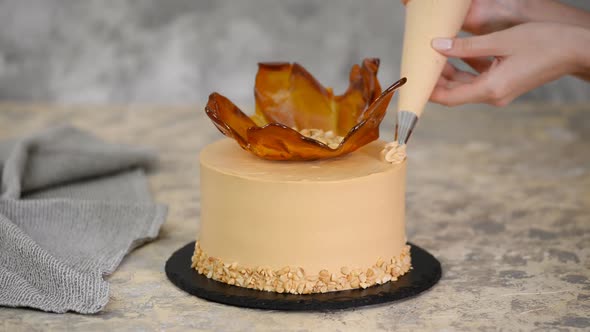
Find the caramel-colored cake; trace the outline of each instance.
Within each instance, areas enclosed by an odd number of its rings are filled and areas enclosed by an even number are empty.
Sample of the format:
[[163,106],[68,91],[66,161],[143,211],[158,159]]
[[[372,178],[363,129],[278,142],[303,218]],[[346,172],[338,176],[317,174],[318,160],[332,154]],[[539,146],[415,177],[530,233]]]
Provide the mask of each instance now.
[[409,247],[406,243],[404,215],[406,166],[405,157],[394,163],[385,163],[379,158],[386,142],[375,141],[350,154],[338,158],[303,162],[268,161],[242,150],[232,139],[223,139],[204,148],[200,156],[201,178],[201,226],[192,265],[200,273],[212,279],[233,285],[267,291],[305,294],[367,287],[396,280],[410,269]]

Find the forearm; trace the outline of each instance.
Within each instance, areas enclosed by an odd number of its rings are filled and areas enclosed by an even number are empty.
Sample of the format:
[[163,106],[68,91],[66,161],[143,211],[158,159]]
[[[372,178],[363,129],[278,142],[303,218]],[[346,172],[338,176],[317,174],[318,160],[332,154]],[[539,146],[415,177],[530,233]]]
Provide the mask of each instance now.
[[522,6],[520,12],[521,23],[528,22],[550,22],[577,25],[590,30],[590,12],[567,5],[555,0],[523,0],[521,4]]

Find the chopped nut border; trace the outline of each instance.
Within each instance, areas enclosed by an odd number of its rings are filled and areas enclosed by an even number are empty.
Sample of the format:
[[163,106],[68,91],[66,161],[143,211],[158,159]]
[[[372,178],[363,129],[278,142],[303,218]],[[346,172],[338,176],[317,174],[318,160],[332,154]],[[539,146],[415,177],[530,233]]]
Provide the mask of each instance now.
[[202,250],[197,240],[191,267],[201,274],[211,279],[233,285],[257,290],[282,293],[301,294],[324,293],[326,292],[369,287],[391,281],[395,281],[411,269],[410,245],[405,245],[398,257],[393,257],[386,261],[380,258],[373,266],[366,268],[357,268],[341,267],[339,271],[329,271],[324,269],[314,275],[308,275],[303,268],[286,266],[278,270],[274,270],[268,267],[249,267],[241,266],[236,263],[226,263],[215,257],[210,257]]

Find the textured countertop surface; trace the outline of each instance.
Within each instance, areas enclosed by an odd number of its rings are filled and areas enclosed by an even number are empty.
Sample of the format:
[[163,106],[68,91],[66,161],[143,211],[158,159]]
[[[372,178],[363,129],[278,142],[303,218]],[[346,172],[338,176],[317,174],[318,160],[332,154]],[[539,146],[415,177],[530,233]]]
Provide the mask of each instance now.
[[[157,240],[132,252],[108,279],[111,284],[111,299],[105,310],[98,315],[52,314],[26,309],[0,308],[0,331],[55,329],[104,330],[268,330],[273,331],[396,330],[562,330],[590,328],[590,128],[590,105],[566,106],[521,104],[500,110],[476,105],[452,110],[430,106],[410,142],[407,195],[407,226],[409,239],[434,254],[443,264],[443,278],[434,288],[418,297],[402,302],[354,310],[320,313],[287,313],[243,309],[212,303],[187,295],[170,284],[165,277],[164,262],[176,249],[195,239],[199,226],[199,186],[198,153],[203,146],[221,137],[200,109],[176,107],[53,107],[7,104],[0,104],[0,139],[20,135],[53,125],[69,123],[92,132],[111,141],[152,146],[161,152],[161,166],[150,174],[151,185],[157,199],[170,207],[169,217]],[[385,128],[393,128],[389,114]]]

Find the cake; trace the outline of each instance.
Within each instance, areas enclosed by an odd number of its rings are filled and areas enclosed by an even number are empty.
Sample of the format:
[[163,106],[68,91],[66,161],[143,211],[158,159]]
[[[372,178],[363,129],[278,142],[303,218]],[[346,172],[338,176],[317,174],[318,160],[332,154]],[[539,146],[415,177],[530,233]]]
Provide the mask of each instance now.
[[384,163],[379,155],[386,143],[375,141],[344,157],[310,162],[281,162],[264,160],[244,151],[230,139],[223,139],[204,148],[200,154],[201,180],[201,229],[192,263],[197,271],[212,279],[233,285],[268,291],[304,294],[368,287],[397,279],[410,269],[409,247],[406,243],[404,213],[406,162]]
[[395,281],[411,269],[410,247],[406,243],[404,211],[406,167],[405,147],[379,140],[379,127],[394,91],[405,83],[405,77],[382,91],[377,78],[378,59],[365,59],[361,66],[353,65],[350,75],[350,86],[343,95],[335,96],[331,89],[322,87],[301,65],[285,63],[260,64],[255,86],[256,113],[249,117],[228,99],[217,93],[211,94],[205,111],[216,127],[227,137],[205,147],[200,153],[201,201],[200,229],[191,266],[205,277],[227,284],[264,291],[297,294],[308,294],[364,288]]

